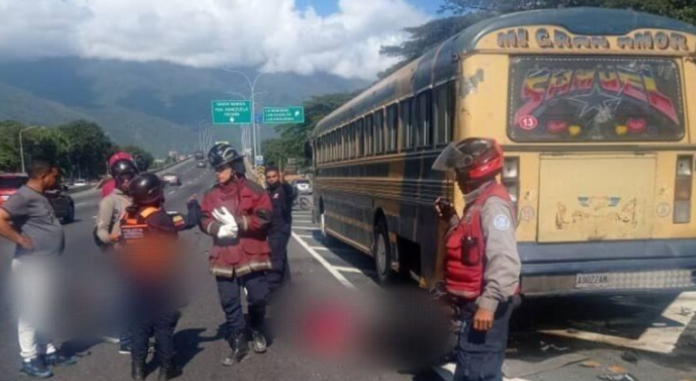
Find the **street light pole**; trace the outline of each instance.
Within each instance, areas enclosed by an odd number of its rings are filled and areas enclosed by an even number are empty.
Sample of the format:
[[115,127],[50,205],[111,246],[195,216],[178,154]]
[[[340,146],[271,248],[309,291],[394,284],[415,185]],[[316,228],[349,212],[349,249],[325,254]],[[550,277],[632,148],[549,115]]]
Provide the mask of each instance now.
[[255,159],[258,154],[258,150],[259,146],[257,138],[256,124],[255,105],[256,87],[257,83],[260,78],[269,73],[261,73],[257,74],[253,81],[243,72],[235,70],[224,69],[222,70],[226,72],[232,74],[237,74],[243,76],[246,80],[250,89],[251,93],[250,99],[251,103],[251,113],[252,119],[251,121],[253,145],[253,152],[252,156],[254,156],[253,161],[254,166],[256,166]]
[[23,146],[22,133],[29,130],[37,128],[42,128],[42,126],[32,126],[19,131],[19,137],[20,152],[21,164],[21,171],[22,173],[26,173],[25,166],[24,154],[23,150]]

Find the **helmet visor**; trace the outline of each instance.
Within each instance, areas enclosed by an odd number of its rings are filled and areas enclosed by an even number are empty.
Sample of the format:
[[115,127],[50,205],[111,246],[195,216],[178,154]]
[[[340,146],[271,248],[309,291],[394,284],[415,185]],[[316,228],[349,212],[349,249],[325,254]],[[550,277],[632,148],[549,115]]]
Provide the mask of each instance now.
[[456,143],[453,142],[448,145],[438,157],[435,161],[432,167],[432,170],[445,172],[450,171],[454,171],[457,169],[464,169],[473,165],[475,159],[474,155],[462,153],[457,147]]

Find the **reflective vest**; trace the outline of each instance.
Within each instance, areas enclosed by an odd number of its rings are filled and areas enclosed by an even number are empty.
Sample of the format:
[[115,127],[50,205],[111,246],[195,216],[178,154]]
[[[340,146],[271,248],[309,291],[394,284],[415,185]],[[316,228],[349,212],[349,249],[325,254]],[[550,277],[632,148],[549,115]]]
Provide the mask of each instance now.
[[445,285],[448,292],[468,300],[474,300],[482,294],[484,287],[484,274],[486,263],[486,242],[481,223],[481,212],[486,201],[491,197],[498,197],[506,201],[510,206],[511,213],[514,219],[514,213],[511,200],[506,188],[496,182],[484,189],[475,201],[467,205],[464,211],[464,216],[457,227],[447,236],[446,243],[445,276]]
[[144,209],[135,215],[128,213],[121,219],[122,245],[122,261],[130,275],[140,281],[157,281],[169,274],[173,249],[173,239],[151,228],[146,221],[148,217],[160,210],[159,208],[149,207]]

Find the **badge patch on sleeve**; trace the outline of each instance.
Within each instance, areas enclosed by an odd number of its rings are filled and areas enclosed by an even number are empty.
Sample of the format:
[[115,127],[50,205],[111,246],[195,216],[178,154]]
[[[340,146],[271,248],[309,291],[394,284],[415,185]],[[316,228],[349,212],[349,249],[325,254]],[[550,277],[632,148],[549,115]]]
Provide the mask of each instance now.
[[496,229],[501,231],[505,231],[509,230],[511,226],[511,222],[509,218],[509,217],[506,216],[501,214],[502,215],[497,215],[494,219],[493,224]]

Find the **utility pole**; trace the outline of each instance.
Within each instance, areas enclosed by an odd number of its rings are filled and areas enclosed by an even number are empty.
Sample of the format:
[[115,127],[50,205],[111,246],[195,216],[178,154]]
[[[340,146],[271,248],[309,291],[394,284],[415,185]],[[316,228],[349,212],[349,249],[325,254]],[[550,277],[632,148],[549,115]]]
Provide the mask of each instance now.
[[22,133],[29,130],[37,128],[43,128],[43,126],[32,126],[19,131],[19,137],[20,152],[21,164],[21,171],[22,173],[26,173],[24,156],[23,146]]

